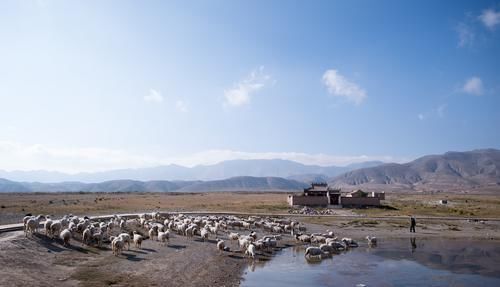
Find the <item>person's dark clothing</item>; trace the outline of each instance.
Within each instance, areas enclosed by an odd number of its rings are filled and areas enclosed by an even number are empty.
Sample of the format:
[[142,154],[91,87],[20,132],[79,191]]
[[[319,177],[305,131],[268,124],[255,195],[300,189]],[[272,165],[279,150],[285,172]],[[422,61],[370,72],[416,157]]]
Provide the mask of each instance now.
[[416,233],[415,232],[416,221],[414,217],[411,217],[411,221],[410,232]]

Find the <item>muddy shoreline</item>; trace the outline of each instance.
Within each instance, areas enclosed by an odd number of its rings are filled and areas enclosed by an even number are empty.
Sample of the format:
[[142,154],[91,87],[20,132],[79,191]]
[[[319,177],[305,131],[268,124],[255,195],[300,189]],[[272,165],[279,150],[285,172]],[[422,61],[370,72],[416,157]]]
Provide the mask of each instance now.
[[[118,257],[112,255],[107,244],[100,248],[84,246],[77,240],[73,240],[69,248],[63,247],[60,241],[48,239],[42,234],[27,239],[21,231],[0,234],[0,263],[3,267],[0,271],[0,286],[166,286],[239,286],[247,266],[253,262],[237,249],[236,243],[231,243],[222,235],[232,251],[221,254],[216,250],[215,237],[204,243],[200,238],[188,239],[182,236],[174,236],[167,246],[160,246],[158,241],[145,240],[141,249],[132,248],[124,251],[123,255]],[[363,243],[366,235],[375,236],[382,240],[393,238],[421,238],[438,237],[450,239],[492,240],[500,244],[500,221],[484,222],[470,222],[466,220],[455,221],[417,221],[417,233],[409,233],[406,220],[376,220],[367,218],[357,219],[325,218],[318,217],[296,218],[304,223],[307,229],[307,233],[333,231],[337,237],[350,237]],[[290,235],[284,234],[277,250],[294,246],[296,242]],[[259,252],[258,261],[272,260],[272,253]],[[249,232],[242,230],[235,230],[243,235]],[[261,230],[256,230],[260,237],[265,233]]]

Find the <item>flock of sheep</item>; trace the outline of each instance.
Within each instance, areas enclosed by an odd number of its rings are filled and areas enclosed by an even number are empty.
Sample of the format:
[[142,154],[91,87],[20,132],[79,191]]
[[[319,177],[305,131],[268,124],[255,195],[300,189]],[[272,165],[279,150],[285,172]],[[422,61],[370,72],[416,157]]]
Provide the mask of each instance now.
[[[242,253],[251,258],[255,259],[258,251],[271,251],[278,246],[278,241],[282,240],[282,235],[291,234],[297,242],[312,245],[306,248],[305,255],[306,260],[316,261],[330,256],[335,253],[359,246],[356,242],[350,238],[337,239],[331,231],[323,233],[304,234],[305,227],[298,222],[288,219],[268,217],[264,218],[256,216],[242,217],[227,215],[205,215],[161,214],[157,212],[139,214],[137,218],[132,219],[115,215],[110,219],[98,220],[70,215],[66,215],[59,219],[55,220],[43,215],[34,216],[28,215],[23,219],[25,236],[32,236],[38,232],[42,224],[46,236],[53,239],[59,237],[64,246],[69,246],[71,238],[80,239],[82,245],[93,245],[101,247],[104,242],[109,243],[114,255],[119,256],[125,248],[129,249],[132,242],[136,248],[141,248],[142,241],[147,239],[158,241],[162,246],[168,243],[170,239],[174,234],[188,238],[196,237],[204,241],[211,237],[216,240],[216,247],[219,252],[230,251],[230,246],[236,243]],[[376,245],[376,238],[367,236],[367,241],[370,246]],[[258,238],[256,230],[260,229],[265,235]],[[243,232],[248,234],[241,234],[235,231]],[[226,239],[221,239],[225,235]]]

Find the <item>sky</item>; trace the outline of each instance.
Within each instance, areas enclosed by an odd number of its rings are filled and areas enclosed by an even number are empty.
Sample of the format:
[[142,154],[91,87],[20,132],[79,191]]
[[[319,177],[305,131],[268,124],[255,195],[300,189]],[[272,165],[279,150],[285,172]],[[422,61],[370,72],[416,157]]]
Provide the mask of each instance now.
[[321,165],[341,165],[370,160],[405,162],[427,154],[500,147],[500,1],[158,1],[96,1],[0,0],[0,170],[29,170],[38,169],[74,172],[143,167],[174,163],[183,165],[210,164],[229,159],[280,158]]

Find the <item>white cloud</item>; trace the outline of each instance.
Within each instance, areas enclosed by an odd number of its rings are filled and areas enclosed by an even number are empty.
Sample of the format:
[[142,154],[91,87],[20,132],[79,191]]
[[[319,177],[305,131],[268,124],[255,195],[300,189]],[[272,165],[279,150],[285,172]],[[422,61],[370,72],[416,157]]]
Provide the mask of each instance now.
[[187,104],[185,102],[181,100],[177,100],[176,103],[176,109],[181,112],[186,113],[188,110]]
[[366,92],[356,84],[347,79],[336,70],[331,69],[326,71],[323,75],[322,79],[328,90],[328,92],[334,96],[344,97],[345,99],[354,103],[358,105],[362,103],[366,97]]
[[459,24],[456,28],[457,34],[458,32],[459,41],[458,46],[460,47],[464,47],[470,44],[474,41],[475,35],[471,28],[467,25],[464,23],[459,23]]
[[420,120],[424,120],[425,118],[425,116],[424,115],[420,113],[420,114],[417,115],[418,119]]
[[311,154],[296,152],[248,152],[228,150],[208,150],[188,155],[173,157],[163,156],[156,154],[138,154],[123,150],[95,147],[56,147],[37,144],[25,144],[9,141],[0,141],[0,170],[45,170],[67,172],[67,173],[90,172],[127,168],[139,168],[170,164],[177,164],[187,166],[193,166],[203,164],[214,164],[225,160],[244,159],[282,159],[295,161],[305,164],[311,164],[323,166],[332,165],[344,165],[368,161],[378,160],[386,162],[400,162],[409,160],[387,156],[374,156],[360,155],[348,156],[321,154]]
[[483,85],[482,80],[478,77],[475,76],[468,79],[467,79],[462,88],[462,91],[469,94],[478,96],[483,94]]
[[0,169],[11,170],[52,170],[73,173],[83,171],[98,171],[128,167],[145,167],[163,163],[154,157],[132,154],[122,150],[93,147],[51,147],[39,144],[25,144],[9,141],[0,141]]
[[234,84],[232,88],[224,91],[225,105],[234,106],[242,106],[250,103],[252,95],[263,88],[271,78],[271,76],[264,73],[264,67],[262,66],[257,69],[253,71],[244,79]]
[[148,95],[146,95],[143,97],[146,102],[154,102],[159,103],[163,102],[163,97],[160,92],[154,89],[150,89]]
[[500,12],[496,12],[496,11],[492,9],[488,9],[483,11],[479,18],[486,27],[490,29],[494,29],[496,25],[500,24]]

